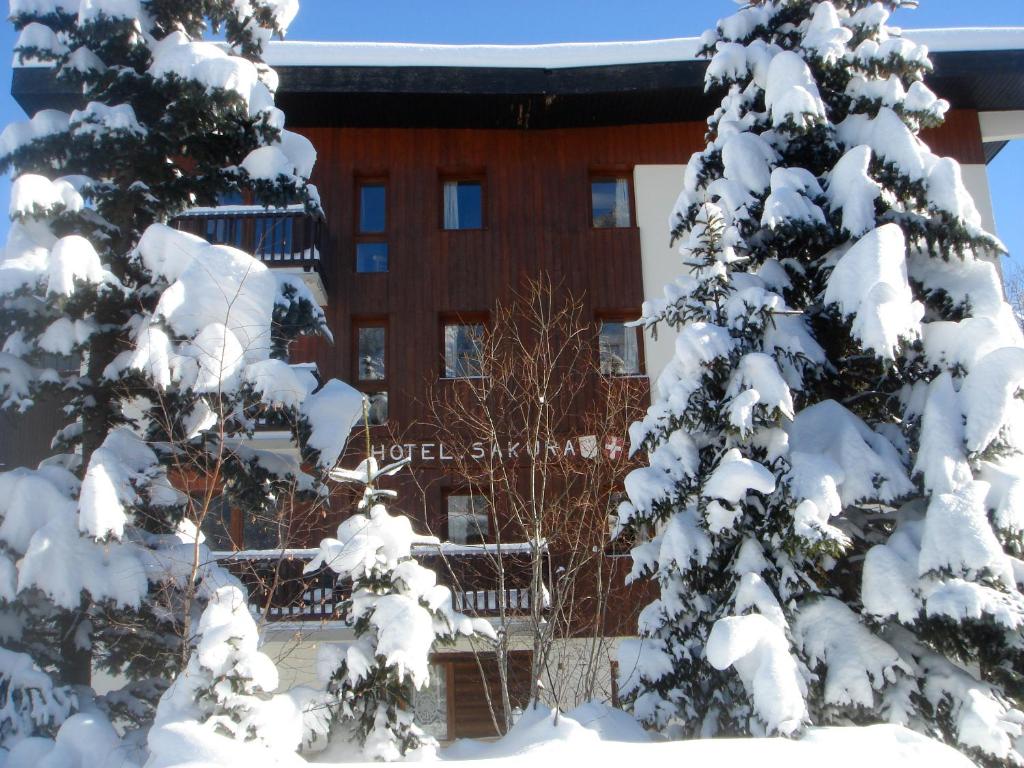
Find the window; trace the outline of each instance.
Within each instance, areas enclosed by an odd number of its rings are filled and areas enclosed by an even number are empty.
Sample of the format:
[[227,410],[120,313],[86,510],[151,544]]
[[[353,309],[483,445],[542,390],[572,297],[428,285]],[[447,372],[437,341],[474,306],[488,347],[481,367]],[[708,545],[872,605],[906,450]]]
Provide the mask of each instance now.
[[[222,494],[213,499],[202,520],[201,529],[206,539],[206,544],[211,551],[229,552],[241,549],[260,550],[281,548],[284,544],[287,527],[283,518],[277,515],[274,510],[260,511],[252,510],[245,512],[238,508],[233,508],[226,496]],[[194,493],[193,500],[194,515],[202,514],[203,495]]]
[[[208,548],[212,551],[231,551],[236,549],[236,529],[234,523],[234,515],[226,497],[221,494],[212,500],[201,521],[201,530],[205,537]],[[202,494],[193,494],[193,514],[198,518],[203,512],[203,506],[204,498]]]
[[385,390],[368,394],[368,421],[370,426],[378,426],[385,425],[388,420],[388,394]]
[[629,178],[625,177],[606,177],[591,179],[591,195],[592,223],[595,228],[626,228],[632,225]]
[[619,528],[619,506],[628,501],[628,496],[622,491],[614,491],[609,497],[607,509],[608,533],[608,540],[605,551],[608,556],[620,556],[629,554],[633,544],[630,536]]
[[438,740],[448,739],[447,665],[432,663],[429,669],[429,679],[426,686],[414,690],[412,700],[416,723],[424,732]]
[[[224,211],[217,214],[204,216],[205,220],[204,227],[202,234],[206,240],[212,244],[221,244],[242,248],[246,220],[235,215],[228,211]],[[240,190],[222,192],[217,198],[217,207],[240,207],[246,203]]]
[[55,370],[58,374],[65,375],[81,374],[83,359],[81,354],[74,351],[68,354],[45,352],[38,352],[33,358],[33,362],[38,368]]
[[443,226],[445,230],[481,229],[483,225],[483,186],[481,181],[465,181],[453,180],[443,182]]
[[279,258],[293,254],[293,232],[294,218],[290,216],[273,217],[269,216],[260,216],[253,220],[256,253],[265,259]]
[[388,419],[387,366],[387,322],[383,319],[353,321],[353,335],[354,365],[356,385],[368,398],[368,421],[370,426],[378,426],[386,424]]
[[355,248],[356,271],[360,273],[379,273],[388,271],[387,214],[387,189],[385,183],[378,181],[358,182],[357,189],[357,230]]
[[377,234],[384,233],[386,228],[386,189],[384,185],[379,183],[369,183],[360,185],[360,201],[359,230],[360,234]]
[[600,369],[602,374],[616,376],[640,375],[641,371],[639,329],[627,325],[623,320],[602,320],[600,324],[599,339],[599,349]]
[[230,206],[241,206],[245,204],[244,194],[240,190],[228,190],[217,195],[217,207]]
[[256,550],[267,550],[284,548],[287,529],[284,520],[272,511],[257,511],[253,510],[245,513],[243,520],[243,540],[245,549]]
[[356,243],[356,271],[364,273],[388,272],[388,248],[387,243],[379,242]]
[[384,326],[362,326],[357,328],[357,347],[358,363],[357,378],[361,381],[383,381],[386,377],[386,330]]
[[443,377],[448,378],[462,378],[477,377],[481,375],[480,358],[484,326],[482,322],[465,324],[445,323],[443,327],[444,361]]
[[228,216],[224,217],[216,216],[206,217],[203,235],[206,240],[212,244],[230,245],[238,248],[242,248],[244,219]]
[[448,493],[445,498],[447,529],[447,537],[450,542],[458,544],[478,544],[487,542],[490,532],[490,506],[487,498],[483,495],[466,491]]

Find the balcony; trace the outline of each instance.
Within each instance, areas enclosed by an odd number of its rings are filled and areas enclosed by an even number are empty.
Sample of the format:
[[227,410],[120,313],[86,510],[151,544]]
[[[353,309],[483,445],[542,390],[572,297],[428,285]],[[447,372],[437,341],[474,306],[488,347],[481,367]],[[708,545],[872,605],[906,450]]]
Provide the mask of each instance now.
[[322,307],[326,305],[329,282],[325,266],[320,257],[322,219],[307,213],[301,205],[278,209],[268,209],[261,206],[227,205],[209,208],[194,208],[175,218],[171,224],[183,231],[198,235],[212,243],[230,245],[252,254],[270,267],[296,273],[301,277]]
[[[340,621],[342,604],[351,591],[350,585],[325,568],[311,574],[303,574],[304,565],[318,552],[313,549],[285,549],[280,551],[258,550],[214,553],[214,557],[247,586],[251,609],[269,621]],[[451,588],[454,608],[472,616],[485,618],[500,616],[503,602],[506,615],[528,615],[531,606],[529,544],[502,545],[500,557],[496,545],[442,545],[414,547],[414,557],[437,574],[437,582]],[[504,584],[499,588],[498,568],[499,558],[505,575]]]

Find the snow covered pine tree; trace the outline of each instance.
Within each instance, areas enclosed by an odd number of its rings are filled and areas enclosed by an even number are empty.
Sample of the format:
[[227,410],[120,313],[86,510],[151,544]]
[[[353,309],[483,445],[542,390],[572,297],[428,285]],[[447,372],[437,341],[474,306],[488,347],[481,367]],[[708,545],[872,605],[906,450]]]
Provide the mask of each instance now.
[[213,593],[199,622],[194,652],[184,673],[179,676],[160,700],[154,724],[147,737],[151,755],[146,768],[161,768],[183,762],[200,750],[205,761],[221,765],[245,765],[252,768],[260,765],[305,764],[295,753],[303,739],[303,720],[297,704],[288,694],[272,694],[278,683],[277,670],[272,660],[258,650],[258,632],[243,592],[234,586],[223,586]]
[[390,515],[382,501],[396,493],[377,487],[379,478],[394,474],[408,464],[408,459],[380,468],[372,455],[353,470],[336,469],[330,473],[333,480],[363,484],[364,491],[356,513],[339,524],[336,539],[323,539],[318,555],[307,565],[307,572],[326,566],[351,583],[351,596],[344,604],[342,618],[355,629],[355,641],[345,646],[321,646],[318,669],[325,678],[335,725],[343,741],[356,737],[366,760],[394,761],[413,753],[429,758],[438,744],[415,724],[411,706],[415,691],[429,683],[429,654],[436,644],[474,635],[495,639],[494,629],[487,620],[470,618],[453,610],[451,590],[436,583],[435,573],[421,566],[412,556],[412,545],[438,545],[437,538],[414,534],[408,517]]
[[707,88],[726,94],[709,121],[708,146],[691,157],[671,224],[687,272],[644,308],[643,324],[673,329],[676,355],[658,381],[655,403],[631,431],[633,450],[647,450],[650,464],[631,473],[619,522],[639,535],[632,577],[657,579],[662,595],[641,614],[640,639],[622,650],[623,686],[638,717],[678,735],[798,734],[806,724],[894,722],[940,737],[986,765],[1022,764],[1024,654],[1021,537],[1024,526],[1024,340],[1002,295],[996,260],[1003,246],[984,231],[955,161],[933,155],[917,133],[941,122],[948,107],[922,81],[931,68],[926,51],[886,25],[891,11],[903,2],[756,0],[706,34]]
[[[68,424],[55,438],[55,454],[37,469],[0,473],[0,597],[4,614],[0,682],[8,702],[0,711],[0,748],[30,750],[20,757],[32,763],[53,744],[26,737],[52,737],[71,714],[56,738],[59,751],[89,729],[117,741],[103,713],[128,730],[151,723],[155,702],[190,654],[194,624],[207,600],[234,580],[213,564],[197,530],[217,495],[269,507],[291,491],[316,499],[362,407],[360,394],[332,380],[315,393],[282,359],[293,337],[327,331],[323,314],[301,281],[276,274],[241,251],[176,231],[163,223],[193,205],[215,205],[224,194],[244,192],[266,205],[303,204],[310,215],[320,215],[315,190],[307,183],[316,155],[308,141],[284,129],[284,116],[274,105],[275,73],[259,61],[263,42],[286,28],[298,8],[293,0],[11,0],[11,16],[19,32],[16,56],[52,66],[58,79],[82,91],[81,108],[68,114],[46,109],[0,134],[0,167],[14,171],[10,233],[0,265],[0,404],[26,410],[42,395],[65,401]],[[270,416],[291,427],[311,477],[298,466],[241,445],[259,418]],[[128,678],[129,686],[93,701],[89,674],[97,668]],[[225,31],[227,46],[200,40],[210,28]],[[86,749],[83,766],[105,758]]]

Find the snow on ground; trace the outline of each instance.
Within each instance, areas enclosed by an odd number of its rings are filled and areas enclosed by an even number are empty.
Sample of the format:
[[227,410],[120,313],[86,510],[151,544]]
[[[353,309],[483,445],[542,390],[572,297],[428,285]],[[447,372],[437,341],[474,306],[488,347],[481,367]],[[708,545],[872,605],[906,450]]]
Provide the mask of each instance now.
[[[506,737],[495,741],[460,740],[441,750],[441,759],[484,768],[500,768],[554,766],[642,766],[652,768],[687,766],[786,768],[861,768],[865,765],[940,768],[970,768],[975,764],[954,749],[899,726],[811,728],[801,741],[777,738],[655,741],[658,737],[643,730],[630,714],[596,703],[589,703],[556,717],[552,710],[543,707],[525,712]],[[334,744],[312,761],[328,765],[345,760],[345,745]]]
[[442,760],[463,760],[482,767],[500,768],[530,764],[531,768],[544,765],[610,766],[639,765],[649,768],[684,766],[747,767],[772,768],[779,765],[788,768],[841,768],[867,765],[942,768],[968,768],[974,764],[957,751],[898,726],[881,725],[864,728],[813,728],[803,741],[780,739],[725,739],[643,743],[632,718],[614,710],[606,710],[603,718],[592,710],[587,714],[573,712],[560,717],[555,726],[549,712],[527,713],[505,738],[493,743],[459,742],[442,751]]

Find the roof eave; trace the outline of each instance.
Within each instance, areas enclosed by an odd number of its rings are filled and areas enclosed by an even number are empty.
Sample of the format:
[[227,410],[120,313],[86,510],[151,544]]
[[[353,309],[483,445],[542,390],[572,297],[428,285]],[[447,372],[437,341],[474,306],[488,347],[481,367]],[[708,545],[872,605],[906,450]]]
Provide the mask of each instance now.
[[[704,61],[686,60],[553,69],[492,67],[279,66],[278,102],[292,126],[527,128],[575,127],[637,123],[703,121],[718,102],[703,93]],[[934,73],[927,79],[931,88],[957,108],[997,111],[1024,109],[1024,50],[934,52]],[[79,95],[55,81],[49,68],[15,68],[11,92],[28,115],[44,107],[69,110],[79,104]]]

